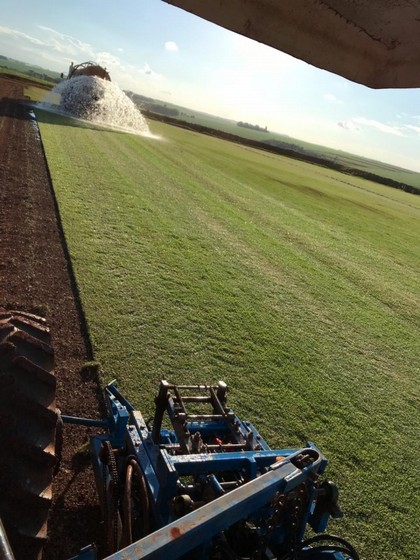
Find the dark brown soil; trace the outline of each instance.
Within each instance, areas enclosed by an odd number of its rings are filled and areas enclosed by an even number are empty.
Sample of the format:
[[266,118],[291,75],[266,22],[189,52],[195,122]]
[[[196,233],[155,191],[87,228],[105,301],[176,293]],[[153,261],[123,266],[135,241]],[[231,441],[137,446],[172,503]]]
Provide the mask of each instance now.
[[[6,75],[0,75],[0,307],[24,310],[46,316],[52,332],[56,360],[57,404],[63,414],[90,417],[100,417],[102,404],[100,387],[96,372],[82,367],[92,356],[73,276],[62,234],[60,221],[41,143],[36,125],[30,118],[28,106],[23,103],[25,86],[34,84]],[[93,542],[98,543],[101,552],[103,538],[100,511],[93,474],[88,456],[76,452],[88,441],[90,430],[82,427],[65,426],[63,456],[61,467],[53,485],[54,501],[49,524],[49,541],[44,556],[46,560],[63,560],[76,554],[84,546]]]

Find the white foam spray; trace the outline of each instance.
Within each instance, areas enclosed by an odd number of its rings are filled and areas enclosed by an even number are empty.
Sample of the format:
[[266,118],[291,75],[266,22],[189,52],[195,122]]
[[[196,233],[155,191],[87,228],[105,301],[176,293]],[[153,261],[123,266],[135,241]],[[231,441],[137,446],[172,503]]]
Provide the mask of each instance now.
[[120,88],[111,82],[94,76],[79,76],[61,82],[51,90],[38,106],[45,110],[56,112],[88,121],[97,124],[136,134],[151,136],[148,126],[143,116],[137,107]]

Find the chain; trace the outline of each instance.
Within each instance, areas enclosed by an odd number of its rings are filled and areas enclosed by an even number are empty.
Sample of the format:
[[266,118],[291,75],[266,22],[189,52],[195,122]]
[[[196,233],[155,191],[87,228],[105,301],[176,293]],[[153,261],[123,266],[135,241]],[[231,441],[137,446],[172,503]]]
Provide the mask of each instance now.
[[304,484],[298,487],[297,492],[292,505],[291,522],[290,549],[291,556],[294,560],[298,560],[297,552],[298,538],[298,531],[302,521],[302,514],[304,507],[306,503],[306,489]]
[[[108,550],[110,554],[116,551],[118,547],[118,514],[119,494],[118,471],[115,456],[110,441],[105,441],[103,445],[103,456],[102,460],[103,466],[103,491],[105,510],[106,534],[108,546]],[[109,486],[108,483],[108,473],[110,477]]]

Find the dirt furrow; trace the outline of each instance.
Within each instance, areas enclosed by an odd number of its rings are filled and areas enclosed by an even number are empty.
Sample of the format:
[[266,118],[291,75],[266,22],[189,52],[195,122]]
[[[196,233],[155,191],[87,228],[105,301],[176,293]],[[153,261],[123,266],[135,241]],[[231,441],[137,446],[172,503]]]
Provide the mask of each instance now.
[[[22,98],[24,83],[0,76],[0,307],[15,308],[46,315],[52,331],[56,362],[57,390],[57,404],[64,414],[94,417],[100,416],[101,394],[96,372],[82,367],[91,358],[90,347],[85,332],[83,316],[65,246],[58,214],[41,143],[34,123],[30,120],[28,107],[18,100]],[[77,452],[88,439],[89,429],[65,426],[62,466],[54,482],[54,503],[50,518],[50,538],[45,555],[46,560],[62,560],[76,554],[82,546],[96,541],[101,548],[102,534],[99,508],[94,480],[88,457]]]

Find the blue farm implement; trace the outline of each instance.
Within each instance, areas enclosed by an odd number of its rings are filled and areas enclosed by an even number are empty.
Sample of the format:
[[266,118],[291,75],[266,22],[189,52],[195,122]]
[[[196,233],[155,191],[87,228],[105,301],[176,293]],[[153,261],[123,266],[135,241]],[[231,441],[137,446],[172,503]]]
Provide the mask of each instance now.
[[[301,449],[272,449],[250,422],[240,420],[227,405],[227,385],[221,381],[215,386],[206,385],[180,386],[161,381],[155,404],[154,416],[148,421],[122,396],[113,382],[105,388],[106,418],[102,420],[62,416],[62,422],[97,427],[100,434],[93,436],[90,443],[92,462],[106,530],[108,560],[184,559],[198,560],[357,560],[357,553],[345,540],[325,533],[329,518],[341,516],[336,485],[322,478],[328,461],[311,442]],[[57,417],[53,355],[49,331],[44,320],[23,312],[1,312],[0,317],[0,422],[9,428],[0,430],[2,448],[10,451],[0,455],[0,560],[39,560],[47,536],[47,520],[52,498],[52,476],[57,467],[55,444]],[[96,546],[88,544],[73,560],[97,560]]]
[[[337,489],[333,482],[321,479],[328,461],[311,442],[301,449],[272,449],[250,422],[240,420],[226,404],[227,386],[221,381],[218,385],[176,386],[162,380],[157,397],[154,417],[148,422],[120,393],[113,382],[105,388],[108,417],[103,421],[62,416],[64,422],[104,427],[104,433],[91,438],[93,465],[107,532],[108,558],[113,560],[178,559],[267,559],[357,560],[357,553],[344,539],[324,533],[330,517],[341,517]],[[76,558],[80,560],[96,560],[96,548],[89,544]],[[309,526],[314,536],[308,536]]]

